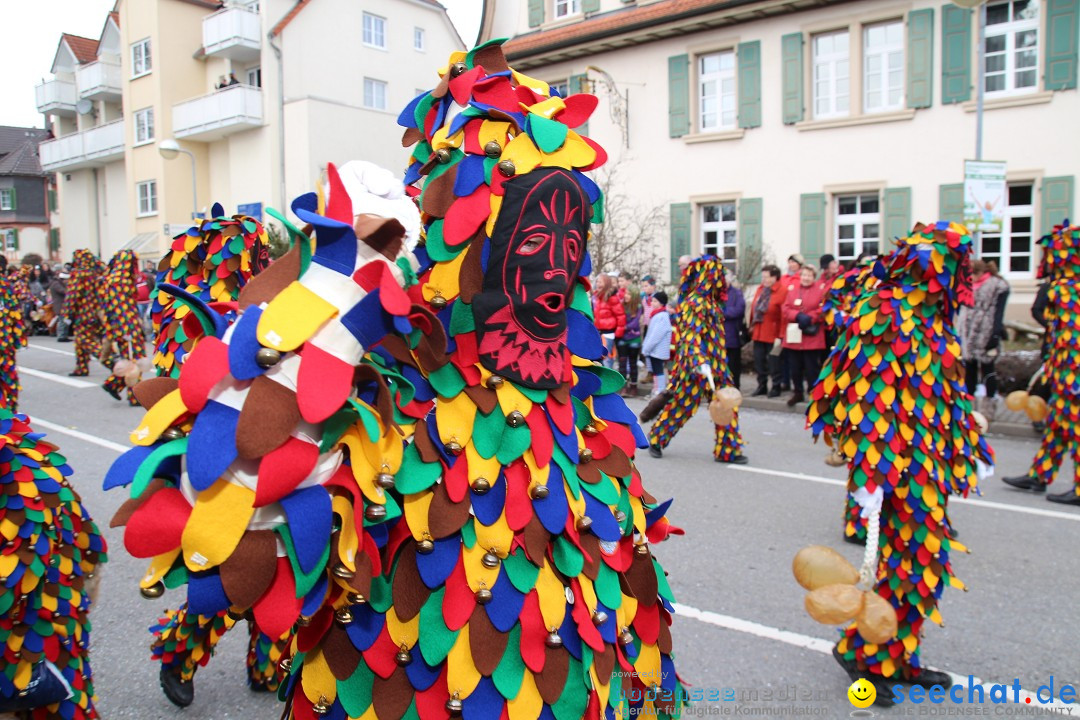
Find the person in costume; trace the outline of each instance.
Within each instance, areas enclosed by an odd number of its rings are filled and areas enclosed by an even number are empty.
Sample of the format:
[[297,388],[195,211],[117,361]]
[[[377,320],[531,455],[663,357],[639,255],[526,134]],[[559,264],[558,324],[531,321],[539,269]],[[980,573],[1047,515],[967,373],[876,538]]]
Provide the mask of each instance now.
[[102,264],[88,249],[77,249],[74,254],[71,280],[69,280],[65,306],[72,324],[72,330],[75,340],[76,366],[70,376],[85,376],[89,374],[89,360],[100,352],[103,330],[101,315],[102,310],[101,279],[104,269]]
[[18,395],[21,389],[16,362],[16,355],[19,348],[27,346],[26,327],[22,310],[12,280],[7,273],[7,259],[0,255],[0,393],[4,406],[13,412],[17,410]]
[[[727,288],[723,265],[714,255],[704,255],[690,261],[682,273],[679,301],[673,319],[674,334],[673,361],[668,383],[669,397],[649,431],[649,453],[659,459],[664,449],[703,403],[709,403],[715,389],[733,385],[725,358],[723,311]],[[744,464],[749,460],[742,452],[743,442],[739,429],[737,411],[735,417],[728,426],[715,425],[714,459],[718,462]]]
[[875,280],[863,285],[811,397],[807,426],[848,459],[848,489],[874,525],[870,537],[879,537],[874,590],[895,608],[899,632],[889,641],[875,645],[863,640],[856,621],[847,628],[832,653],[853,680],[864,676],[877,686],[879,705],[891,704],[889,686],[899,680],[924,686],[952,684],[948,674],[926,669],[919,651],[923,620],[942,621],[936,607],[945,587],[964,587],[951,571],[950,553],[966,549],[954,540],[946,506],[949,494],[967,495],[992,464],[993,452],[980,435],[965,386],[964,369],[954,323],[959,304],[972,302],[968,263],[972,240],[963,226],[943,222],[929,226],[918,225],[893,254],[878,261],[871,270]]
[[1046,293],[1047,303],[1043,315],[1046,321],[1046,346],[1043,373],[1050,390],[1049,413],[1046,419],[1042,443],[1027,474],[1020,477],[1004,478],[1004,482],[1016,488],[1042,492],[1051,484],[1068,456],[1072,458],[1074,466],[1073,484],[1062,492],[1047,495],[1047,501],[1080,506],[1080,363],[1080,254],[1080,226],[1070,224],[1066,221],[1041,240],[1049,288]]
[[109,346],[109,356],[105,364],[113,370],[101,387],[117,401],[126,388],[129,405],[137,405],[134,395],[123,374],[116,374],[117,363],[121,358],[133,364],[146,356],[144,332],[137,306],[136,283],[140,276],[138,256],[131,250],[120,250],[110,260],[103,284],[104,340]]

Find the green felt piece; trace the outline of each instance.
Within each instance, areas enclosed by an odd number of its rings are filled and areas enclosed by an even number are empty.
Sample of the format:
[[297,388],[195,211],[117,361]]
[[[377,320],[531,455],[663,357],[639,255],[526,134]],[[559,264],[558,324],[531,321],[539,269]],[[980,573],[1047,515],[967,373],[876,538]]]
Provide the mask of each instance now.
[[517,390],[534,403],[542,403],[546,401],[548,394],[547,390],[525,387],[516,383],[512,383]]
[[242,224],[246,233],[251,234],[255,233],[258,229],[256,223],[251,220],[243,220]]
[[621,606],[622,598],[618,575],[605,562],[600,562],[597,578],[594,584],[598,599],[607,608],[614,610]]
[[410,704],[410,706],[400,720],[421,720],[421,719],[416,708],[415,697],[414,697]]
[[186,454],[188,447],[188,436],[167,442],[152,451],[140,465],[133,478],[131,490],[131,497],[136,498],[140,497],[153,478],[155,472],[166,458]]
[[471,515],[462,528],[460,533],[463,545],[468,549],[472,549],[475,545],[477,541],[474,524],[476,519]]
[[465,386],[465,381],[461,374],[452,363],[448,363],[430,374],[428,379],[433,388],[443,397],[448,398],[453,398],[462,392]]
[[565,454],[557,444],[553,449],[553,458],[559,467],[564,477],[567,486],[575,499],[580,499],[581,495],[580,480],[577,474],[577,470],[576,466]]
[[445,587],[441,587],[438,591],[432,593],[420,611],[419,630],[419,644],[423,658],[428,665],[434,666],[443,662],[452,648],[458,636],[458,631],[451,631],[446,625],[443,618],[443,601],[445,593]]
[[659,596],[673,603],[676,601],[672,590],[668,582],[666,574],[654,556],[652,560],[657,579],[658,591]]
[[500,158],[486,158],[484,160],[484,171],[486,184],[490,186],[492,183],[492,171],[496,168]]
[[395,490],[404,495],[422,491],[432,486],[442,474],[442,467],[440,462],[426,463],[420,458],[419,451],[415,444],[410,444],[404,451],[401,468],[395,477]]
[[594,365],[589,367],[579,369],[579,372],[590,372],[598,377],[601,382],[601,386],[593,395],[603,395],[615,393],[622,389],[626,382],[622,374],[615,370],[599,365]]
[[555,566],[565,575],[569,577],[575,577],[581,574],[584,566],[584,557],[580,550],[562,535],[561,535],[556,537],[553,552]]
[[395,262],[395,264],[401,271],[403,275],[405,289],[417,284],[418,280],[417,276],[412,266],[407,257],[399,257]]
[[178,555],[178,562],[173,567],[165,576],[162,580],[167,589],[175,589],[187,584],[188,580],[188,571]]
[[580,312],[590,319],[593,319],[593,314],[591,300],[588,293],[582,284],[576,283],[570,305],[570,308]]
[[526,668],[520,653],[520,624],[516,624],[509,632],[507,644],[502,657],[491,678],[497,689],[504,698],[511,699],[515,698],[520,690]]
[[502,438],[495,457],[504,465],[508,465],[515,460],[521,457],[532,444],[531,430],[528,425],[523,424],[515,428],[507,425],[502,434]]
[[502,565],[512,585],[520,592],[526,594],[534,588],[539,574],[539,568],[532,564],[520,549],[507,556]]
[[492,412],[486,415],[478,411],[475,418],[473,427],[472,442],[479,455],[487,460],[494,457],[501,444],[504,431],[508,428],[505,418],[497,404]]
[[384,495],[386,514],[384,518],[371,521],[365,518],[363,522],[363,527],[369,527],[389,522],[399,517],[402,513],[401,507],[390,492]]
[[567,136],[569,128],[564,124],[556,120],[552,120],[538,115],[529,115],[528,119],[530,134],[540,150],[545,153],[553,153],[563,146]]
[[583,489],[592,496],[606,505],[615,505],[619,502],[620,494],[619,490],[606,474],[599,472],[600,481],[596,483],[590,483],[586,482],[582,485]]
[[381,435],[381,428],[378,420],[371,410],[351,399],[350,403],[356,410],[367,434],[369,441],[374,444],[379,442]]
[[476,330],[475,320],[471,306],[466,304],[460,300],[456,300],[452,306],[449,332],[451,336],[455,336]]
[[578,720],[584,716],[589,696],[582,675],[582,663],[572,657],[569,660],[569,667],[563,692],[551,709],[557,720]]
[[438,262],[448,262],[454,259],[459,251],[452,250],[445,245],[443,233],[443,220],[439,219],[431,222],[427,229],[425,245],[431,260]]
[[630,496],[628,492],[625,492],[620,495],[617,505],[617,511],[622,511],[626,516],[626,520],[623,525],[623,529],[624,535],[632,531],[633,514],[630,502]]
[[425,119],[433,106],[441,100],[434,97],[428,92],[421,100],[414,109],[414,119],[415,123],[414,127],[421,129],[425,127]]
[[371,609],[379,613],[385,613],[392,605],[391,576],[384,575],[372,576],[368,601]]
[[600,196],[592,205],[593,214],[591,220],[594,223],[603,223],[605,218],[605,204],[603,196]]
[[372,688],[374,681],[374,674],[362,659],[351,675],[347,679],[337,681],[337,697],[348,716],[357,718],[363,715],[372,704]]
[[304,573],[299,563],[291,533],[287,524],[281,524],[275,528],[282,538],[285,549],[294,573],[296,589],[296,597],[303,598],[313,588],[325,571],[330,552],[330,544],[326,543],[319,561],[309,575]]
[[351,404],[340,409],[324,422],[323,429],[323,437],[320,443],[319,452],[324,453],[328,452],[335,447],[344,433],[357,420],[357,408]]

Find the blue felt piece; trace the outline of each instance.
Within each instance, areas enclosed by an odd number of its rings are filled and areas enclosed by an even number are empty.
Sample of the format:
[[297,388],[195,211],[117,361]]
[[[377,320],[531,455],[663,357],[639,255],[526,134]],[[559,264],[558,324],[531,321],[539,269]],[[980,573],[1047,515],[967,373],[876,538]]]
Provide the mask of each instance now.
[[237,458],[236,439],[236,428],[239,417],[239,411],[216,401],[210,400],[196,419],[189,437],[189,451],[187,457],[187,463],[189,478],[194,488],[200,491],[206,490],[223,475],[227,468]]
[[477,520],[484,526],[492,526],[500,517],[504,509],[507,489],[504,473],[500,470],[498,478],[492,485],[489,491],[483,494],[478,494],[470,490],[471,500],[473,511]]
[[617,639],[616,635],[617,625],[616,614],[605,606],[603,603],[597,602],[595,612],[605,613],[608,617],[607,621],[597,626],[597,628],[604,642],[610,644],[614,644]]
[[540,715],[538,716],[538,720],[557,720],[551,707],[545,704],[542,707]]
[[479,186],[485,182],[484,157],[475,155],[467,155],[457,166],[457,173],[453,190],[455,197],[466,197],[472,194]]
[[379,636],[384,626],[384,615],[373,610],[368,603],[349,606],[355,620],[346,626],[347,633],[354,647],[362,652],[370,648]]
[[423,166],[421,162],[415,161],[409,165],[403,179],[403,184],[407,186],[412,184],[420,180],[422,176],[420,171]]
[[263,310],[257,306],[250,306],[244,313],[234,327],[228,346],[228,356],[230,373],[239,380],[251,380],[263,374],[267,370],[256,362],[256,354],[262,346],[257,337],[257,326]]
[[382,523],[366,527],[365,530],[375,543],[376,547],[380,548],[384,547],[389,537],[390,525],[395,524],[400,517],[392,523]]
[[570,308],[567,312],[568,327],[567,338],[567,346],[572,353],[589,360],[599,360],[605,353],[601,338],[594,324],[580,312]]
[[199,615],[212,616],[230,607],[230,602],[224,590],[219,572],[213,571],[189,574],[188,589],[188,601],[189,611]]
[[211,218],[221,218],[225,215],[223,206],[219,203],[215,202],[212,206],[211,211]]
[[421,246],[414,249],[413,253],[419,265],[419,270],[416,271],[417,276],[421,276],[434,266],[435,262],[431,260],[428,251],[426,247]]
[[415,391],[414,400],[421,403],[426,403],[435,397],[436,393],[433,387],[428,383],[420,372],[411,366],[403,365],[399,369],[402,376],[413,385]]
[[544,528],[553,534],[559,534],[564,530],[569,510],[565,489],[563,474],[557,463],[552,462],[549,466],[549,477],[547,481],[548,495],[545,499],[532,499],[534,511]]
[[43,638],[31,629],[24,637],[22,646],[24,650],[27,650],[34,653],[42,652],[43,646]]
[[571,391],[572,395],[582,401],[591,396],[601,388],[601,381],[598,376],[586,370],[579,369],[577,372],[578,377],[578,381]]
[[326,715],[320,716],[326,720],[348,720],[347,714],[340,701],[335,699],[335,701],[330,708],[329,712]]
[[409,664],[405,666],[406,674],[413,688],[418,692],[422,692],[430,688],[439,677],[441,670],[441,666],[432,667],[427,665],[423,659],[419,647],[415,647],[412,652],[412,660]]
[[591,276],[593,265],[591,255],[588,251],[586,251],[581,269],[578,274],[581,277],[587,278]]
[[321,559],[328,540],[331,535],[333,514],[330,496],[322,486],[317,485],[294,491],[280,501],[286,513],[299,565],[305,575],[312,573]]
[[382,310],[377,289],[368,294],[341,318],[341,322],[364,348],[372,347],[394,329],[391,318]]
[[584,173],[574,170],[573,175],[579,184],[587,194],[590,203],[595,203],[601,195],[601,191],[597,184]]
[[573,658],[580,661],[582,653],[582,642],[577,629],[576,621],[573,619],[570,606],[567,606],[563,622],[558,632],[564,646]]
[[629,425],[632,433],[635,439],[635,446],[639,449],[644,449],[649,446],[649,442],[645,433],[635,418],[635,421]]
[[448,467],[452,467],[457,458],[449,453],[445,448],[439,435],[435,412],[431,411],[427,418],[426,426],[429,437],[442,458]]
[[466,720],[490,720],[493,714],[492,709],[503,707],[505,701],[490,678],[482,676],[479,682],[472,692],[462,703],[462,717]]
[[325,599],[328,585],[328,579],[325,572],[319,577],[314,586],[305,597],[302,604],[301,613],[303,616],[310,617],[314,615],[320,608]]
[[313,225],[316,230],[317,240],[312,258],[314,262],[344,275],[352,276],[356,262],[356,239],[354,230],[351,226],[303,208],[297,208],[294,202],[294,213],[302,220]]
[[645,517],[646,521],[646,527],[650,527],[658,520],[664,516],[674,500],[669,499],[661,503],[655,508],[647,512]]
[[582,493],[585,500],[586,512],[593,522],[588,530],[601,540],[612,542],[618,541],[622,536],[622,532],[609,507],[592,496],[587,492]]
[[429,92],[423,92],[414,97],[402,110],[399,114],[396,121],[399,126],[407,128],[415,127],[415,112],[416,108],[422,100],[430,94]]
[[572,429],[570,433],[563,434],[557,426],[551,419],[550,414],[545,407],[545,412],[548,416],[549,423],[555,442],[572,463],[577,463],[579,459],[579,450],[576,432]]
[[461,546],[461,540],[459,536],[455,535],[447,538],[434,541],[434,550],[428,554],[418,553],[416,557],[418,569],[422,580],[429,589],[435,589],[443,585],[456,566],[459,557]]
[[636,421],[636,417],[626,404],[622,397],[616,394],[609,394],[605,395],[598,395],[593,398],[593,409],[596,415],[602,419],[609,420],[624,424],[632,424]]
[[413,329],[412,325],[408,317],[401,315],[392,315],[391,319],[394,330],[399,334],[404,335],[408,335]]
[[481,250],[481,261],[482,269],[486,272],[488,266],[490,255],[492,242],[485,242]]
[[516,589],[509,578],[505,568],[501,568],[495,584],[491,589],[493,600],[487,604],[483,606],[493,626],[502,633],[509,632],[518,621],[525,601],[525,595]]
[[46,477],[42,477],[35,480],[35,484],[39,493],[54,493],[59,492],[61,487],[60,484],[51,478]]
[[106,474],[103,484],[103,490],[109,490],[116,487],[130,485],[139,467],[149,456],[155,450],[163,444],[156,443],[149,446],[137,446],[128,450],[113,462]]
[[160,291],[172,296],[186,304],[203,320],[208,321],[213,328],[214,336],[220,338],[227,328],[224,318],[199,297],[173,285],[165,283],[157,286]]

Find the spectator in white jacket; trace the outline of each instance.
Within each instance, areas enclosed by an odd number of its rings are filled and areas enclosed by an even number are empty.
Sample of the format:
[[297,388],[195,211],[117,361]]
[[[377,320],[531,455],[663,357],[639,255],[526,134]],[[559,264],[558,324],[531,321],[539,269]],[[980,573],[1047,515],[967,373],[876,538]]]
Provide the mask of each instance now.
[[667,385],[666,370],[666,362],[670,359],[672,332],[672,328],[667,308],[668,296],[663,290],[659,290],[652,296],[647,329],[642,345],[641,352],[643,357],[647,358],[653,378],[653,397],[665,390]]

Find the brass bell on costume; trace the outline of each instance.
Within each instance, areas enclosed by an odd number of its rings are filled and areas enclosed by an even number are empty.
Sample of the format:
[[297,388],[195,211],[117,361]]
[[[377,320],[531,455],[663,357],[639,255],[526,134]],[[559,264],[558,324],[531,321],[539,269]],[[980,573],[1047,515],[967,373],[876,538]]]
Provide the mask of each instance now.
[[312,708],[313,712],[319,715],[325,715],[329,713],[331,708],[331,705],[325,697],[320,697],[319,702],[315,703]]
[[516,173],[516,166],[511,160],[501,160],[497,165],[499,172],[506,177],[513,177]]
[[557,631],[553,629],[547,636],[545,639],[545,644],[551,648],[558,648],[563,646],[563,642]]
[[166,440],[176,440],[185,437],[185,433],[178,427],[169,427],[162,433],[161,437]]
[[579,452],[580,461],[582,464],[590,462],[593,458],[593,451],[589,448],[581,448]]
[[467,67],[465,63],[460,61],[452,64],[450,70],[451,77],[455,78],[463,74],[467,71]]
[[463,452],[463,447],[460,443],[455,440],[451,440],[451,441],[445,444],[445,448],[448,453],[455,456],[459,455]]
[[487,552],[482,557],[482,563],[486,568],[491,569],[498,567],[500,561],[498,555],[492,552]]
[[587,530],[591,527],[592,523],[592,519],[588,516],[581,516],[576,522],[576,529],[580,532]]
[[617,522],[621,524],[626,520],[626,514],[622,511],[616,511],[614,516]]
[[644,556],[649,554],[649,550],[647,544],[642,543],[635,546],[635,550],[638,555]]
[[633,637],[628,628],[624,627],[621,631],[619,639],[623,645],[630,645],[633,641]]
[[144,598],[151,599],[160,597],[164,594],[165,588],[164,584],[162,582],[158,582],[153,585],[140,589],[140,592]]
[[449,700],[447,702],[445,706],[448,712],[453,716],[460,716],[463,709],[462,701],[457,697],[456,694]]
[[368,521],[375,522],[384,519],[388,513],[384,506],[375,504],[370,504],[365,510],[365,517]]
[[526,423],[525,416],[520,411],[515,410],[506,416],[506,424],[512,428],[517,428]]
[[592,620],[595,626],[599,626],[604,624],[608,619],[607,613],[598,610],[593,612],[592,616]]
[[417,542],[417,551],[422,554],[430,554],[434,549],[434,543],[429,539],[425,539]]
[[491,488],[491,483],[485,478],[479,477],[472,481],[470,486],[472,490],[478,494],[486,494]]
[[342,607],[335,611],[335,620],[342,625],[347,625],[353,622],[354,618],[353,615],[348,607]]
[[411,654],[407,646],[403,644],[395,656],[395,660],[398,666],[403,667],[411,663]]
[[550,493],[549,488],[545,485],[535,485],[530,491],[530,496],[534,499],[544,499],[548,497]]
[[588,423],[582,430],[583,434],[587,436],[593,436],[597,435],[599,431],[597,427],[592,423]]
[[365,604],[367,601],[364,595],[357,593],[350,593],[347,595],[347,599],[350,604]]
[[475,599],[478,604],[485,605],[491,601],[493,596],[490,590],[482,586],[475,594]]
[[292,666],[292,657],[286,657],[281,660],[279,664],[280,669],[286,673],[290,673]]
[[430,302],[431,306],[437,310],[441,310],[445,308],[447,304],[446,298],[441,295],[437,290]]
[[282,355],[277,349],[263,347],[256,352],[255,359],[257,364],[264,369],[272,367],[281,360]]
[[354,573],[342,564],[336,564],[332,569],[332,573],[337,577],[341,579],[348,580],[354,578]]
[[376,475],[375,479],[376,485],[384,490],[394,489],[395,484],[395,477],[391,473],[381,472]]
[[487,157],[491,158],[495,158],[500,156],[502,152],[502,147],[497,141],[491,140],[486,143],[484,147],[484,152]]
[[435,151],[434,155],[437,161],[441,164],[445,164],[449,162],[451,158],[451,152],[446,148],[440,148]]
[[505,381],[503,377],[498,375],[491,375],[488,379],[486,383],[489,389],[497,389],[502,386]]

